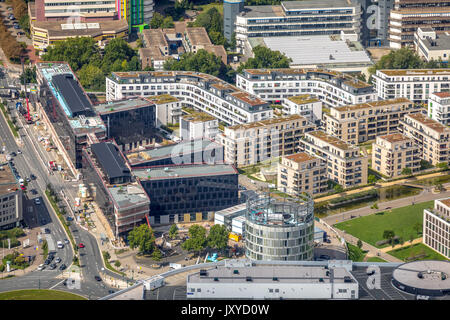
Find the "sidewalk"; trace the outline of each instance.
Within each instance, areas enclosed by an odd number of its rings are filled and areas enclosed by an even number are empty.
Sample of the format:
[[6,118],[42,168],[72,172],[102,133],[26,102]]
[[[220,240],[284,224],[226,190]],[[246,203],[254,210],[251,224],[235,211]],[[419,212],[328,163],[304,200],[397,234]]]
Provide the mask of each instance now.
[[420,238],[414,239],[412,242],[408,241],[406,242],[402,245],[398,244],[393,247],[391,246],[380,249],[381,251],[386,252],[402,248],[407,247],[408,247],[415,244],[422,243],[423,238],[421,236]]

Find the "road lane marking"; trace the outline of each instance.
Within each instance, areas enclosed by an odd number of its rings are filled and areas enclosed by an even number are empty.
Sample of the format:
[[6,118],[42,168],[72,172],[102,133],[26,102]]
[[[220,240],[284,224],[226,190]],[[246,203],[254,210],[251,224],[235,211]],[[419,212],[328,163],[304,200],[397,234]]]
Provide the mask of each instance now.
[[63,279],[63,280],[59,282],[55,285],[48,289],[50,290],[54,288],[65,281],[67,279]]

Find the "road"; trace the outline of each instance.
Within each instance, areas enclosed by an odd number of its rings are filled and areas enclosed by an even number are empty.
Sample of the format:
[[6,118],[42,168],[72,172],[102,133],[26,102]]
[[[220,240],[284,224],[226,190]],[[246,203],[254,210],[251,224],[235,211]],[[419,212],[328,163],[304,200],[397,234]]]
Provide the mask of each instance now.
[[[50,175],[43,161],[47,159],[45,152],[32,134],[30,135],[31,128],[27,125],[18,124],[23,128],[19,130],[22,143],[18,146],[3,116],[0,116],[0,126],[1,144],[6,146],[7,152],[21,150],[23,154],[19,154],[13,159],[20,176],[24,178],[33,174],[38,178],[30,182],[27,189],[34,189],[39,193],[34,197],[39,197],[43,200],[41,205],[35,205],[30,199],[25,206],[33,208],[24,210],[25,221],[51,230],[51,236],[54,241],[61,240],[67,237],[53,210],[48,210],[51,206],[43,195],[48,183],[52,184],[55,191],[63,190],[63,182],[55,175]],[[93,299],[97,299],[108,294],[109,288],[94,279],[94,275],[99,275],[102,267],[102,257],[94,237],[86,231],[80,228],[73,223],[70,228],[77,244],[83,242],[86,247],[80,250],[80,262],[82,273],[81,289],[78,293]],[[54,270],[34,271],[24,276],[1,280],[0,291],[6,291],[16,288],[49,288],[63,280],[56,277],[62,273],[56,269]],[[68,244],[59,254],[67,266],[71,264],[73,256],[71,248]],[[116,274],[105,269],[106,274],[113,277],[122,278]],[[15,102],[9,102],[8,107],[14,107]],[[66,289],[61,283],[57,288]],[[31,196],[31,192],[27,192],[27,196]],[[21,119],[19,115],[19,123]]]

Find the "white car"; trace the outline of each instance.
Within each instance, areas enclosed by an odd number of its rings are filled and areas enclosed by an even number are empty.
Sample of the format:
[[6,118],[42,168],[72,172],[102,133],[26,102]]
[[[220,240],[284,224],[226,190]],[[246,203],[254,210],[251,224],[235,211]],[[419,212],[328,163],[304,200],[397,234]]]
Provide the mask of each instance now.
[[34,202],[36,205],[40,205],[41,203],[39,198],[35,198],[34,201]]
[[45,269],[45,265],[44,264],[40,264],[37,269],[39,271],[41,271]]
[[57,248],[60,249],[64,248],[64,243],[63,245],[62,241],[57,241]]

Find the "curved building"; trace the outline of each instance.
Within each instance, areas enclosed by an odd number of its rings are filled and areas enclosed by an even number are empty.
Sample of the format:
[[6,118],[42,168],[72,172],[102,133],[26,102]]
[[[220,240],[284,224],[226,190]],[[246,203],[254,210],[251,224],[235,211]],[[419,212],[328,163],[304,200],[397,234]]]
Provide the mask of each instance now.
[[253,260],[288,260],[295,261],[313,259],[314,212],[313,200],[307,196],[301,196],[293,201],[289,201],[273,198],[269,194],[248,199],[247,206],[245,234],[246,252],[247,257]]
[[403,264],[396,268],[392,275],[392,284],[397,288],[411,294],[431,296],[441,296],[450,295],[450,261],[424,260],[426,261],[417,261]]

